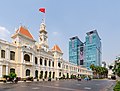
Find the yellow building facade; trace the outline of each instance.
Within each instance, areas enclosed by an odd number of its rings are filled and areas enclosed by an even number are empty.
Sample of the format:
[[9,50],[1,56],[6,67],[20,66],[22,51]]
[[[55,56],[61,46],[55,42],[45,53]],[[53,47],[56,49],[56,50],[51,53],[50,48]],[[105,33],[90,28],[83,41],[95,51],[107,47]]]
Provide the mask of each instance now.
[[63,54],[61,50],[58,45],[54,45],[52,49],[49,49],[47,32],[46,29],[46,25],[43,23],[41,23],[39,31],[39,42],[36,42],[33,37],[31,33],[28,30],[28,29],[22,26],[20,26],[12,36],[12,43],[2,40],[0,40],[0,79],[4,76],[2,75],[7,75],[11,72],[13,72],[17,74],[17,77],[25,78],[29,77],[33,77],[41,79],[48,79],[48,77],[54,79],[63,77],[63,75],[70,78],[71,75],[77,75],[75,76],[84,75],[92,75],[92,71],[90,71],[85,68],[81,66],[78,66],[67,61],[62,58]]

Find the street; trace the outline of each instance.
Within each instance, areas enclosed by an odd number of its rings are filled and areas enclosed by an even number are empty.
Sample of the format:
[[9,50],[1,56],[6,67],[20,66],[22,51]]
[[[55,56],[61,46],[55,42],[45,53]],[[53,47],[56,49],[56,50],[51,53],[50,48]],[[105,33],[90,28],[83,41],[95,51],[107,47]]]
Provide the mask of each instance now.
[[106,91],[105,89],[110,87],[111,85],[111,84],[115,83],[115,81],[107,80],[95,80],[87,81],[81,80],[83,81],[71,80],[61,80],[59,81],[54,81],[50,82],[46,81],[42,82],[19,82],[18,84],[8,83],[0,83],[0,91]]

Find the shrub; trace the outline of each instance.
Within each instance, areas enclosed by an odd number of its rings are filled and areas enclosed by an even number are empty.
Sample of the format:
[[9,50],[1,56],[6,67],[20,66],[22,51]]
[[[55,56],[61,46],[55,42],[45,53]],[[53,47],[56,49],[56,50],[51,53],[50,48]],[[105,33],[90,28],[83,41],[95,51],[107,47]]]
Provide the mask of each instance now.
[[77,76],[72,74],[70,78],[72,79],[76,79],[77,77]]
[[7,75],[3,75],[3,78],[7,79],[8,78],[11,76]]
[[118,81],[115,86],[113,90],[116,91],[120,91],[120,81]]
[[9,75],[10,78],[13,79],[17,77],[18,76],[14,73],[12,71]]
[[60,77],[59,80],[62,80],[63,78],[64,77]]
[[27,77],[27,79],[25,80],[32,81],[33,81],[33,77]]
[[82,75],[81,78],[83,79],[87,76],[84,75]]

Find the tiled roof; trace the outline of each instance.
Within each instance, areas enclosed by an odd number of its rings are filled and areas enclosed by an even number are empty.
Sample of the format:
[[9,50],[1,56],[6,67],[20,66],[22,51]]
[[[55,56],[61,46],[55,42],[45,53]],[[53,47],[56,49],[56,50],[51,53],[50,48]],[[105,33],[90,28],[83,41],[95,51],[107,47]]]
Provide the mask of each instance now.
[[24,27],[20,26],[20,28],[15,32],[18,33],[22,34],[32,39],[34,39],[30,32],[28,31],[29,30]]
[[62,52],[58,45],[54,45],[52,49],[53,51],[57,51],[61,53],[62,53]]

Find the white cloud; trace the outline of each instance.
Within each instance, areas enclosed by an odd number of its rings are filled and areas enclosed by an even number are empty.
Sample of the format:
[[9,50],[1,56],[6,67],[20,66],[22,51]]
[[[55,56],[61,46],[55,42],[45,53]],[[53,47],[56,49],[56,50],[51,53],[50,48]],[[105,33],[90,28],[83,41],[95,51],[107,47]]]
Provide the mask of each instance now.
[[58,32],[54,31],[56,32],[53,32],[53,35],[58,35]]
[[6,40],[10,38],[10,31],[9,31],[4,27],[0,26],[0,39]]

